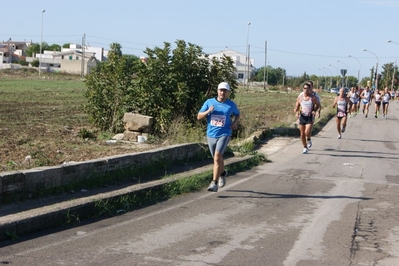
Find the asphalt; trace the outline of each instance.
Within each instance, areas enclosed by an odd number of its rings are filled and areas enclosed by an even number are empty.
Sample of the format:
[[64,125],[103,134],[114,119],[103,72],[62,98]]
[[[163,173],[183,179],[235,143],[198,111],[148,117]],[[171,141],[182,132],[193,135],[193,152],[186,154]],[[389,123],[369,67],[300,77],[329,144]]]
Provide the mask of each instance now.
[[[102,200],[106,202],[110,200],[119,198],[125,195],[137,194],[155,187],[161,186],[174,181],[203,173],[212,171],[213,166],[211,161],[204,165],[192,165],[188,166],[186,171],[174,175],[169,178],[156,180],[144,183],[120,186],[99,188],[99,189],[77,191],[68,195],[51,196],[41,199],[18,202],[11,204],[3,205],[0,210],[0,241],[11,239],[15,239],[36,232],[51,228],[62,226],[79,221],[79,217],[87,217],[91,215],[95,215],[95,209],[96,203]],[[294,138],[286,137],[276,137],[264,141],[259,145],[258,152],[263,153],[266,157],[273,154],[283,147],[294,141]],[[252,156],[249,155],[245,156],[236,156],[225,159],[225,165],[227,166],[236,164],[252,158]]]

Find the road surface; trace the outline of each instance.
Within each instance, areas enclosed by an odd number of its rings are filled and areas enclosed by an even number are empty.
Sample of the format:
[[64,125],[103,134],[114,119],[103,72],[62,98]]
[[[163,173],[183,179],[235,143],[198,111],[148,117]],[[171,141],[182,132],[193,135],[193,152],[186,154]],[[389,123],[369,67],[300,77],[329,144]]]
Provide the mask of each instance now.
[[275,144],[282,146],[267,157],[272,161],[252,170],[227,177],[227,185],[216,193],[207,192],[205,187],[202,191],[189,194],[143,209],[112,218],[86,223],[66,229],[41,232],[21,241],[8,243],[0,247],[0,264],[21,265],[160,265],[182,266],[233,265],[241,266],[262,265],[340,265],[399,265],[399,136],[398,131],[399,103],[391,102],[388,119],[376,118],[371,114],[366,118],[360,113],[355,117],[349,119],[347,128],[341,139],[337,139],[335,120],[330,121],[319,134],[313,137],[313,145],[308,154],[303,155],[299,139],[276,138],[264,147],[265,151]]

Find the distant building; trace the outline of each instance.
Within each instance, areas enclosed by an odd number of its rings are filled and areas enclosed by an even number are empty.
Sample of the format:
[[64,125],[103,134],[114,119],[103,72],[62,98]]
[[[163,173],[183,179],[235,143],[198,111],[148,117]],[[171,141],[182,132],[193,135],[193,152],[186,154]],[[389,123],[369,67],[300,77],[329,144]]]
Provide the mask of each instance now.
[[73,50],[60,52],[56,51],[49,51],[45,50],[42,54],[36,54],[35,57],[27,57],[26,60],[29,64],[30,63],[37,59],[41,61],[41,67],[42,71],[47,72],[62,72],[72,74],[81,75],[85,75],[89,73],[92,68],[96,66],[98,61],[95,56],[95,53],[91,52],[84,52],[84,54],[80,51]]
[[13,63],[19,60],[23,60],[30,64],[35,60],[41,60],[41,69],[46,72],[63,72],[72,74],[85,75],[89,73],[91,69],[97,65],[98,61],[105,61],[104,50],[102,47],[95,47],[85,46],[82,50],[82,46],[77,44],[70,44],[70,48],[62,48],[61,52],[57,51],[49,51],[45,50],[42,54],[35,54],[31,57],[26,57],[26,50],[33,42],[12,41],[10,38],[7,42],[0,43],[0,69],[5,68],[17,68],[22,67],[18,64]]
[[61,52],[77,51],[78,52],[82,53],[83,51],[86,53],[90,53],[94,54],[96,59],[101,62],[106,60],[106,58],[104,55],[104,49],[101,47],[94,47],[86,45],[85,45],[82,50],[82,46],[78,44],[70,44],[70,47],[68,48],[61,48]]
[[2,43],[0,43],[0,64],[10,64],[15,61],[20,60],[25,60],[25,55],[26,57],[25,50],[32,44],[31,40],[30,42],[19,41],[15,42],[10,39],[7,41],[2,41]]
[[253,74],[255,69],[254,64],[254,59],[249,58],[249,60],[246,66],[246,55],[235,51],[231,49],[225,49],[225,50],[208,55],[210,59],[215,58],[215,57],[219,59],[223,57],[223,55],[230,57],[233,61],[236,68],[236,70],[235,74],[238,81],[242,83],[246,82],[249,76],[250,78]]

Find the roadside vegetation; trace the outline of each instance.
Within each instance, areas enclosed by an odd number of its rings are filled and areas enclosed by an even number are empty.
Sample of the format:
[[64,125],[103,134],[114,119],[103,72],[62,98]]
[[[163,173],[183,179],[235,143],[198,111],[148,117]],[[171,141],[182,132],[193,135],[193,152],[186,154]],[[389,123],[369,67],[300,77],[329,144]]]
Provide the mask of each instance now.
[[[120,141],[111,145],[106,142],[120,131],[120,115],[125,111],[139,111],[137,102],[143,102],[148,95],[135,95],[143,98],[138,101],[117,93],[123,91],[123,82],[113,91],[114,86],[103,84],[106,80],[93,76],[91,81],[77,76],[53,73],[44,73],[39,77],[34,69],[0,70],[0,147],[0,171],[12,171],[28,169],[36,167],[57,165],[73,161],[83,161],[108,156],[137,152],[180,143],[205,142],[206,125],[201,121],[196,121],[196,115],[203,100],[216,94],[216,86],[204,83],[204,90],[196,93],[202,96],[201,101],[194,101],[184,106],[185,97],[197,94],[189,92],[194,85],[179,83],[178,88],[187,90],[176,98],[180,105],[168,100],[165,106],[158,102],[166,99],[167,95],[157,96],[153,115],[164,115],[148,138],[148,142],[144,144]],[[228,171],[232,174],[249,169],[267,160],[263,155],[256,153],[256,143],[245,140],[260,131],[270,137],[280,134],[285,135],[297,136],[298,132],[295,125],[294,104],[299,92],[278,86],[258,87],[253,84],[244,88],[233,82],[234,90],[232,95],[241,112],[240,126],[236,131],[225,155],[234,157],[233,152],[255,155],[250,159],[234,165],[229,165]],[[110,200],[96,202],[94,212],[83,214],[68,210],[60,224],[70,225],[90,217],[112,216],[147,206],[176,196],[203,188],[209,181],[210,172],[176,181],[135,194],[126,195]],[[2,196],[2,204],[6,204],[53,195],[63,197],[76,197],[76,191],[118,187],[124,183],[141,183],[148,177],[167,178],[172,176],[165,171],[172,169],[170,162],[156,162],[159,163],[132,175],[129,180],[106,176],[89,181],[28,193],[20,193]],[[321,118],[326,124],[332,113],[331,105],[335,95],[320,91],[323,109]],[[173,109],[174,115],[163,114],[162,109],[170,106],[185,108],[184,112],[179,113],[179,109]],[[103,115],[110,115],[110,119],[100,126],[94,121]],[[211,84],[216,84],[227,74],[222,72]],[[101,111],[97,113],[86,110],[90,104]],[[16,233],[8,232],[8,236],[12,239],[18,238]],[[101,86],[88,87],[88,80],[95,85],[97,81]],[[114,102],[121,110],[110,108]],[[116,76],[114,82],[122,81],[121,77]],[[212,162],[208,158],[196,158],[202,160]],[[153,84],[147,84],[145,88],[150,89]],[[131,84],[134,88],[136,79]],[[102,109],[97,108],[103,103]],[[102,66],[106,71],[108,66]],[[147,110],[152,110],[150,104]],[[186,116],[177,115],[182,113]]]
[[[1,71],[0,96],[0,144],[1,148],[0,159],[0,171],[9,171],[27,169],[42,166],[56,165],[72,161],[80,161],[112,155],[136,152],[157,147],[179,143],[198,142],[204,142],[205,130],[205,124],[194,124],[178,119],[174,120],[162,136],[151,135],[148,143],[142,146],[135,143],[120,142],[110,145],[105,142],[113,137],[113,133],[98,130],[92,123],[88,114],[84,112],[86,87],[82,79],[75,76],[56,74],[46,74],[39,78],[37,72]],[[247,89],[238,87],[236,91],[235,100],[241,110],[242,116],[240,127],[236,132],[232,144],[248,137],[255,131],[277,128],[288,127],[294,128],[295,118],[293,112],[294,103],[298,93],[272,87],[265,91],[261,88],[251,87]],[[334,94],[322,92],[323,106],[331,105]],[[193,110],[194,114],[199,110]]]

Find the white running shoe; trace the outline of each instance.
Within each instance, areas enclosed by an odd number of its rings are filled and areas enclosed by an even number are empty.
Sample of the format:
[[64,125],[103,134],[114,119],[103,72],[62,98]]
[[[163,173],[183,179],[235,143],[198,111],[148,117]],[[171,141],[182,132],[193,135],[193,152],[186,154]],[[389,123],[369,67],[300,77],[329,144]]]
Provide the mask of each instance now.
[[341,139],[341,134],[339,134],[338,137],[338,139]]
[[307,140],[307,147],[309,150],[312,146],[312,142],[309,138],[309,140]]
[[302,154],[304,154],[308,153],[308,148],[304,148],[302,152]]
[[207,190],[213,192],[217,192],[218,190],[218,186],[215,181],[211,181],[211,182]]
[[220,187],[224,187],[226,183],[226,177],[228,173],[227,170],[224,170],[221,174],[218,180],[218,186]]

